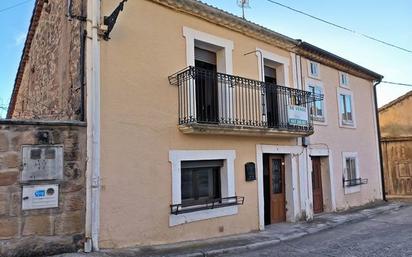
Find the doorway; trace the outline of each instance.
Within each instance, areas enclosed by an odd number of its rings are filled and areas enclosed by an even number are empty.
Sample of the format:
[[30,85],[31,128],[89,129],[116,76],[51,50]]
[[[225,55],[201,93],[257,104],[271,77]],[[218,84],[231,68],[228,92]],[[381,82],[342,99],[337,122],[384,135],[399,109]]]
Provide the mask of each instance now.
[[264,212],[265,220],[265,225],[267,225],[286,221],[286,205],[285,182],[285,161],[283,155],[279,155],[265,154],[263,159],[264,179],[264,204],[265,208]]
[[313,156],[311,157],[312,165],[312,180],[313,202],[313,210],[315,214],[320,213],[324,211],[323,195],[322,182],[322,172],[321,163],[321,159],[322,158]]
[[206,123],[216,123],[219,121],[218,114],[218,96],[217,73],[217,62],[216,53],[211,51],[196,47],[195,48],[195,61],[196,73],[195,77],[196,99],[196,116],[199,123],[205,122]]
[[273,128],[279,127],[278,126],[279,122],[278,107],[278,98],[276,73],[276,69],[268,66],[264,64],[264,80],[266,88],[266,101],[267,121],[268,127]]

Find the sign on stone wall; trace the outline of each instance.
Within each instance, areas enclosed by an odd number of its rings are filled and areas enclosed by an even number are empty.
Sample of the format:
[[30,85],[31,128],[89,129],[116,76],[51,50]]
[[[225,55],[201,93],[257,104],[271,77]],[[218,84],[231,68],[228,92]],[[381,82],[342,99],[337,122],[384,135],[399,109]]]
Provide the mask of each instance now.
[[23,145],[22,148],[22,155],[23,165],[22,178],[22,182],[26,182],[40,180],[59,180],[63,179],[63,146],[59,145]]
[[23,186],[22,195],[22,210],[40,209],[49,208],[54,208],[58,207],[58,184],[52,184],[50,185],[37,185]]
[[306,108],[301,106],[293,105],[288,105],[288,123],[289,125],[306,126],[308,125],[308,113]]

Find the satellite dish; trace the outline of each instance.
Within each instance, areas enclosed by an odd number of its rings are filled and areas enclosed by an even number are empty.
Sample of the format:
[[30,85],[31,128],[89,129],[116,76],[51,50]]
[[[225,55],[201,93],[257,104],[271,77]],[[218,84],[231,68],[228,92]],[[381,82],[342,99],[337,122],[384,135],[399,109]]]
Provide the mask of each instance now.
[[237,2],[238,6],[242,8],[242,18],[245,19],[245,14],[244,9],[246,8],[250,8],[249,1],[250,0],[237,0]]

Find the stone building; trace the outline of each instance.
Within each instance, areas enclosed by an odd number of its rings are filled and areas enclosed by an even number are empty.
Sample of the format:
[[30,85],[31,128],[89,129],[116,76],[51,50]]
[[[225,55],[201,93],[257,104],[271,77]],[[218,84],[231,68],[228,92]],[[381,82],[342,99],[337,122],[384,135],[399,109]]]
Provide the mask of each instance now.
[[[315,213],[336,211],[382,199],[382,195],[373,83],[382,80],[381,75],[301,40],[296,40],[195,0],[142,0],[138,1],[88,0],[87,13],[78,9],[86,4],[79,1],[37,0],[31,27],[16,82],[8,114],[10,119],[86,120],[86,162],[84,167],[85,187],[83,245],[85,251],[140,245],[160,244],[230,235],[265,229],[266,224],[289,221],[310,220]],[[48,18],[55,21],[49,34],[47,23]],[[32,99],[39,99],[40,104],[32,103]],[[53,19],[53,11],[59,11]]]
[[[84,89],[83,70],[81,47],[84,41],[85,32],[84,22],[74,17],[72,18],[67,17],[68,9],[68,1],[52,0],[36,0],[32,18],[17,73],[7,116],[8,118],[19,119],[69,120],[83,120],[84,106],[82,101]],[[85,16],[85,0],[72,0],[71,11],[73,15]]]
[[412,197],[412,112],[412,90],[404,95],[383,106],[379,110],[379,114],[381,133],[381,145],[383,153],[385,188],[386,193],[389,198],[393,197],[395,198]]
[[[86,185],[86,125],[84,121],[84,63],[82,58],[84,47],[85,24],[81,16],[85,15],[87,1],[79,0],[68,1],[56,0],[36,0],[26,40],[17,73],[6,120],[0,120],[0,256],[40,256],[75,251],[84,247],[85,237]],[[51,175],[46,177],[37,173],[51,171],[46,167],[52,162],[62,168],[53,170]],[[70,3],[72,17],[68,17]],[[30,167],[33,162],[37,165]],[[29,179],[26,174],[31,174]]]

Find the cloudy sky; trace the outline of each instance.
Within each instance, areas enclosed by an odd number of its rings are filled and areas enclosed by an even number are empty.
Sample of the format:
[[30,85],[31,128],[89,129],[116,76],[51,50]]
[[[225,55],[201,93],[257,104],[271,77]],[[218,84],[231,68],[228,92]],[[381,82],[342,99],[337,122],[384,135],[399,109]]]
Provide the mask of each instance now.
[[[362,37],[356,34],[338,29],[274,4],[267,0],[250,0],[250,8],[246,9],[246,18],[254,22],[293,38],[299,38],[361,65],[385,76],[385,80],[412,84],[412,53],[405,52]],[[337,0],[333,1],[319,0],[302,1],[294,0],[275,0],[283,4],[306,12],[324,19],[410,50],[412,49],[412,1],[408,0]],[[2,29],[0,35],[0,107],[8,104],[30,19],[35,0],[0,0],[0,22]],[[378,97],[379,105],[384,104],[412,89],[411,87],[383,84],[379,85]],[[241,15],[241,10],[237,4],[237,0],[203,0],[207,3],[237,15]],[[15,8],[7,9],[9,7],[19,4]],[[0,109],[0,116],[5,114]]]

